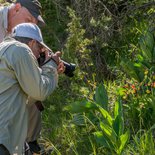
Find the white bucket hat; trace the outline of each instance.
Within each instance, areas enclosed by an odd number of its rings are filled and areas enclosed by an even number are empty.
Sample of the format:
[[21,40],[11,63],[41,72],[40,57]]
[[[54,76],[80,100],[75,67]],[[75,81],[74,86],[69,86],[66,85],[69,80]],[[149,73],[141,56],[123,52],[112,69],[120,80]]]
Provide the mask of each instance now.
[[20,24],[14,27],[12,31],[12,37],[16,37],[16,36],[20,37],[24,37],[32,39],[38,41],[40,44],[51,52],[53,51],[43,42],[43,38],[41,32],[39,28],[36,24],[28,23],[23,23],[21,24]]

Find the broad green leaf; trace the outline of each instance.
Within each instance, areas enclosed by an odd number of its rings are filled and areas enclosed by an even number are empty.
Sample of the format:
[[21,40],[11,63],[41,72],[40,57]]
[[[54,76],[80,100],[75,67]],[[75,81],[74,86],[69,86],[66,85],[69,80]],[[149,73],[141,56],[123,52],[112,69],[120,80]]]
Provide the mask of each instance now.
[[113,127],[115,131],[118,136],[118,137],[123,134],[124,126],[123,112],[122,107],[122,101],[120,97],[116,103],[115,102],[114,114],[114,118],[115,118],[113,123]]
[[66,109],[73,113],[77,113],[88,112],[89,110],[93,110],[98,108],[97,107],[95,103],[87,101],[88,100],[86,100],[79,102],[75,102],[70,105],[66,107]]
[[129,139],[130,134],[129,131],[126,131],[126,133],[120,136],[120,140],[121,144],[119,148],[119,152],[120,154],[123,150],[125,146]]
[[114,121],[113,126],[113,128],[118,138],[120,134],[119,134],[121,129],[119,128],[121,128],[120,123],[120,121],[119,116],[117,116]]
[[93,133],[96,141],[97,143],[98,144],[104,147],[111,149],[113,147],[111,143],[110,143],[108,139],[106,139],[106,138],[101,131],[98,131]]
[[153,56],[154,41],[153,34],[152,33],[148,31],[147,33],[142,36],[139,43],[140,45],[140,47],[142,51],[142,53],[146,60],[147,59],[151,61]]
[[118,88],[117,91],[118,95],[122,96],[126,95],[126,89],[121,87],[122,88]]
[[103,84],[101,83],[96,89],[95,95],[95,99],[96,103],[100,105],[102,107],[107,110],[108,102],[108,97],[107,92]]
[[152,51],[154,47],[154,38],[152,33],[148,31],[145,38],[145,42],[148,49],[152,52]]
[[99,109],[98,109],[102,115],[104,120],[106,120],[109,125],[112,126],[113,120],[113,119],[107,111],[101,107],[102,106],[97,105]]
[[140,63],[134,63],[135,68],[136,67],[140,67],[139,68],[143,65]]
[[85,119],[83,115],[79,114],[75,114],[73,117],[72,121],[70,122],[78,126],[85,126],[86,124],[85,123]]
[[110,139],[108,140],[115,144],[116,142],[116,135],[112,127],[110,126],[105,123],[100,122],[100,126],[102,130],[102,132]]
[[132,78],[136,79],[137,81],[141,82],[141,80],[140,80],[138,75],[139,73],[140,72],[135,69],[136,67],[135,68],[134,63],[127,60],[122,60],[120,64],[125,72]]

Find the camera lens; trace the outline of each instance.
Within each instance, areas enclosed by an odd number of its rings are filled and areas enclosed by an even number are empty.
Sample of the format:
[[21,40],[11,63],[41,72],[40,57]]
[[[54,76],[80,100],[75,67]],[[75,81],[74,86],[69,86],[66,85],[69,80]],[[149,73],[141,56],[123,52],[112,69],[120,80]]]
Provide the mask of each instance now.
[[67,75],[69,77],[73,77],[74,75],[73,71],[74,73],[76,66],[76,65],[72,63],[68,63],[64,61],[63,61],[65,68],[65,72],[64,70],[65,75]]

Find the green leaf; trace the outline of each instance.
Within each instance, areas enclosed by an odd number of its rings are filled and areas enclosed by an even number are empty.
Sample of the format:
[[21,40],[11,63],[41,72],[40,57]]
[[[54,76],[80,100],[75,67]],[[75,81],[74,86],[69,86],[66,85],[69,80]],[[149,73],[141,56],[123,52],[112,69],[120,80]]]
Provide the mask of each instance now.
[[110,143],[108,139],[106,139],[106,138],[101,131],[98,131],[93,133],[96,141],[97,143],[98,144],[104,147],[111,149],[113,147],[111,143]]
[[97,105],[98,107],[98,109],[102,115],[104,120],[111,126],[112,126],[113,120],[113,119],[108,112],[99,105]]
[[143,65],[140,63],[134,63],[135,68],[136,67],[140,67],[139,68]]
[[119,116],[117,116],[114,121],[113,126],[113,128],[117,136],[118,138],[120,134],[120,133],[122,130],[120,123],[121,125],[120,121]]
[[79,102],[75,102],[70,105],[66,107],[66,109],[73,113],[77,113],[88,112],[88,111],[97,109],[97,107],[95,103],[87,101],[88,100],[86,100]]
[[122,96],[126,95],[126,89],[121,87],[122,88],[118,88],[117,91],[118,95]]
[[95,99],[96,103],[100,105],[102,107],[107,110],[108,104],[108,97],[107,92],[102,82],[96,89],[95,95]]
[[129,139],[130,133],[129,135],[129,131],[126,131],[126,133],[120,136],[120,140],[121,144],[119,148],[119,152],[120,154],[123,150]]
[[141,82],[141,78],[140,80],[138,75],[140,70],[137,70],[135,66],[134,67],[134,63],[127,60],[122,60],[120,64],[125,72],[132,78],[136,79],[137,81]]
[[115,103],[114,114],[114,118],[115,118],[113,122],[113,126],[114,130],[118,136],[118,137],[123,134],[124,126],[123,112],[122,107],[122,102],[120,98],[118,99],[120,100]]
[[122,118],[123,115],[122,106],[122,100],[119,98],[117,102],[115,102],[114,114],[114,118],[116,118],[119,114]]
[[109,142],[110,140],[114,145],[116,142],[116,135],[112,127],[106,124],[107,123],[100,122],[100,126],[102,130],[102,132],[109,138]]
[[70,122],[78,126],[85,126],[85,119],[83,115],[79,114],[75,114],[73,117],[72,121]]
[[140,45],[140,47],[142,51],[143,56],[150,61],[152,61],[153,51],[154,45],[154,41],[153,34],[152,33],[148,31],[147,33],[142,36],[139,43]]

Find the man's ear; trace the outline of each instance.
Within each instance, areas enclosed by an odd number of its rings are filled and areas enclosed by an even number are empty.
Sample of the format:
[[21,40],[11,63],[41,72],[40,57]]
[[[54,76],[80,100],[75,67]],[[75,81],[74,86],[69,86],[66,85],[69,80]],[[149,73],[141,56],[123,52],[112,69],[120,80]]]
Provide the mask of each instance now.
[[28,43],[28,45],[31,49],[33,47],[36,41],[35,40],[30,40]]
[[33,43],[31,39],[28,43],[28,46],[32,46]]

